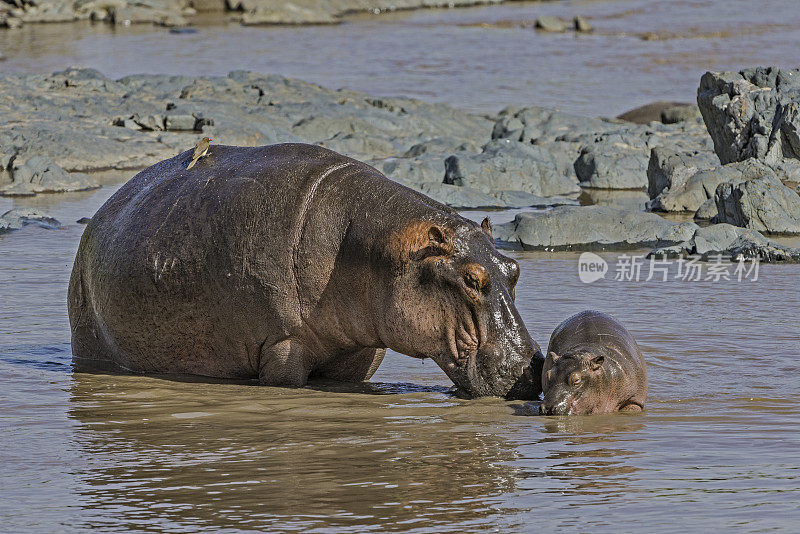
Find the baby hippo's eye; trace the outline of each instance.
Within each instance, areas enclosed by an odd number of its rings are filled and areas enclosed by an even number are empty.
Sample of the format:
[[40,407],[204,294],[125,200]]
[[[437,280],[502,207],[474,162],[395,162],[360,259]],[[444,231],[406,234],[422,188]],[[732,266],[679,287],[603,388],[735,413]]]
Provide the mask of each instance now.
[[575,371],[569,375],[568,381],[569,385],[574,387],[575,386],[579,385],[581,382],[581,376],[579,372]]

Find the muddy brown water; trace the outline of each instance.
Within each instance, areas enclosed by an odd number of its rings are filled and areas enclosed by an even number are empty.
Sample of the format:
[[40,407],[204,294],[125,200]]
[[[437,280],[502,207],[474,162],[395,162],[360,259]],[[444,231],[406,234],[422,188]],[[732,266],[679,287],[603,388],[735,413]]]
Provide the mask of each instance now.
[[[68,276],[83,227],[73,221],[92,214],[131,173],[105,173],[105,188],[91,192],[0,201],[0,213],[13,206],[37,206],[66,223],[59,231],[30,227],[0,237],[0,532],[153,531],[441,532],[562,530],[571,532],[796,531],[800,518],[799,267],[764,264],[756,281],[692,281],[664,280],[614,281],[619,253],[600,253],[612,266],[606,278],[587,285],[578,278],[578,253],[509,253],[523,266],[516,302],[533,337],[544,347],[553,328],[570,314],[590,307],[609,312],[625,324],[639,341],[649,365],[651,387],[646,414],[562,418],[536,417],[537,403],[458,399],[446,377],[434,364],[390,353],[370,384],[360,385],[317,384],[298,390],[149,377],[72,374],[65,299]],[[104,25],[27,26],[17,33],[0,32],[0,48],[8,58],[3,68],[41,72],[80,62],[114,75],[162,70],[208,74],[241,68],[278,72],[337,86],[451,102],[472,109],[496,109],[505,103],[556,105],[585,114],[614,113],[654,99],[691,100],[699,71],[709,68],[795,61],[797,29],[781,30],[799,16],[789,2],[764,2],[757,13],[750,2],[628,1],[513,4],[502,8],[396,14],[380,20],[360,16],[339,27],[263,29],[206,26],[198,36],[167,36],[164,30],[144,27],[114,32]],[[736,30],[755,20],[774,29],[742,37],[759,47],[732,46],[732,38],[646,40],[615,36],[541,36],[520,30],[477,27],[468,24],[578,12],[591,16],[599,32],[683,31],[697,25]],[[208,56],[187,64],[197,38],[208,44]],[[251,44],[241,56],[231,56],[227,41]],[[510,219],[514,212],[493,212],[494,224]],[[366,67],[344,70],[343,61]]]
[[[0,524],[6,532],[140,531],[181,532],[250,530],[320,532],[409,531],[413,532],[528,531],[534,528],[594,532],[640,527],[653,531],[740,529],[744,531],[793,530],[800,515],[798,364],[798,266],[761,265],[757,280],[729,281],[613,281],[619,254],[600,253],[612,266],[607,278],[586,285],[578,279],[578,253],[510,253],[523,267],[516,302],[529,329],[542,347],[563,317],[591,307],[612,313],[632,331],[647,357],[651,386],[646,414],[560,418],[535,416],[538,403],[496,399],[462,400],[452,394],[447,377],[433,364],[391,353],[368,385],[315,384],[299,390],[149,377],[72,374],[65,297],[72,261],[83,226],[72,222],[93,212],[117,187],[109,184],[99,191],[19,200],[15,204],[39,206],[66,223],[59,231],[30,227],[0,237],[0,496]],[[493,212],[495,223],[510,219],[510,213]],[[3,198],[0,210],[13,203]]]

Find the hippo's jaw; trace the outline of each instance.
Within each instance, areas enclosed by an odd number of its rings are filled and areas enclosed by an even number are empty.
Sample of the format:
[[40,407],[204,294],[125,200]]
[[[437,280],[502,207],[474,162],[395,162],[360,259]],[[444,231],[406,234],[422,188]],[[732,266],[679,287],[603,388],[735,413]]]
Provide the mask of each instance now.
[[541,369],[544,358],[537,344],[526,335],[529,345],[512,349],[500,347],[493,343],[486,343],[458,360],[454,360],[449,353],[435,360],[459,389],[471,397],[490,396],[498,396],[513,399],[522,399],[531,400],[538,399],[541,392]]
[[540,415],[589,415],[608,414],[620,412],[631,413],[642,412],[645,404],[635,394],[625,395],[626,386],[621,389],[621,395],[612,397],[605,393],[608,389],[596,390],[590,385],[586,387],[573,390],[557,384],[549,387],[545,384],[544,398],[539,409]]
[[611,402],[603,403],[598,405],[586,404],[582,403],[580,397],[566,396],[556,403],[550,403],[546,400],[541,403],[539,410],[539,415],[558,416],[581,415],[595,415],[617,413],[617,412],[632,413],[643,412],[644,406],[637,401],[631,400],[619,404]]
[[437,362],[459,388],[472,397],[485,396],[498,396],[510,398],[531,400],[538,399],[541,392],[541,374],[544,358],[539,347],[527,331],[507,291],[497,291],[491,304],[484,301],[457,314],[464,319],[456,328],[446,333],[450,350]]
[[541,393],[541,375],[544,357],[538,348],[529,365],[525,366],[523,372],[505,396],[510,400],[533,400],[538,399]]
[[[572,415],[580,413],[577,409],[577,399],[571,396],[567,395],[555,402],[542,401],[539,410],[540,415],[559,416],[563,416]],[[591,411],[581,413],[583,415],[588,415],[594,412]]]

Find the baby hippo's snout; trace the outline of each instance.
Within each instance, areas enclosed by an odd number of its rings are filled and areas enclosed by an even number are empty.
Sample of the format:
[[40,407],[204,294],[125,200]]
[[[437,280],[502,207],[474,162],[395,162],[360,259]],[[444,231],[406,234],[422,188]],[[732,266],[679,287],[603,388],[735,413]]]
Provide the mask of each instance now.
[[567,319],[552,334],[542,370],[542,388],[544,397],[539,410],[541,415],[581,415],[611,413],[619,411],[634,412],[643,410],[647,393],[647,375],[645,362],[633,337],[622,325],[608,315],[594,311],[584,311]]

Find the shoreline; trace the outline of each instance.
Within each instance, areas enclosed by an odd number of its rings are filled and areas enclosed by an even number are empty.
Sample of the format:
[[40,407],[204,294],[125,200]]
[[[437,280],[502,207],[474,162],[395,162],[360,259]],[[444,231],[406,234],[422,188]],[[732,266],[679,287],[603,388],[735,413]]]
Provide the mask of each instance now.
[[[0,195],[13,196],[92,189],[99,186],[87,172],[140,169],[192,148],[202,135],[212,137],[214,144],[248,146],[293,142],[315,144],[368,163],[393,180],[456,209],[552,209],[544,219],[532,211],[497,229],[504,246],[531,250],[567,247],[577,249],[654,247],[672,255],[694,250],[699,239],[715,243],[709,250],[738,251],[744,245],[777,261],[800,261],[800,250],[788,249],[760,234],[800,233],[800,199],[796,191],[800,168],[791,158],[764,161],[731,155],[723,166],[718,155],[725,132],[705,128],[723,120],[726,108],[687,106],[645,106],[630,116],[643,120],[660,114],[662,120],[639,124],[616,119],[583,117],[541,107],[508,107],[495,114],[472,114],[446,104],[433,104],[405,97],[384,98],[347,90],[335,90],[278,75],[235,70],[224,77],[198,77],[142,74],[113,80],[92,69],[72,68],[49,75],[0,74],[0,93],[8,96],[0,105],[6,124],[0,127]],[[656,213],[693,213],[696,221],[736,224],[729,229],[700,227],[693,222],[674,222]],[[756,81],[791,77],[794,71],[751,69],[740,74]],[[764,205],[745,205],[741,198],[750,198],[738,190],[741,184],[763,190]],[[707,73],[701,87],[713,98],[715,78],[728,79],[736,73]],[[746,210],[757,210],[761,219],[749,220]],[[763,90],[753,85],[752,96]]]
[[334,0],[323,2],[312,0],[291,0],[287,2],[272,0],[159,0],[146,4],[129,0],[120,0],[109,2],[91,1],[80,4],[57,0],[45,3],[15,2],[11,0],[0,0],[0,28],[15,29],[30,23],[62,23],[86,20],[124,26],[135,24],[149,24],[179,28],[191,25],[194,17],[199,14],[218,14],[244,25],[265,26],[324,25],[339,24],[348,16],[369,14],[376,15],[393,12],[437,8],[460,8],[502,4],[520,0]]

